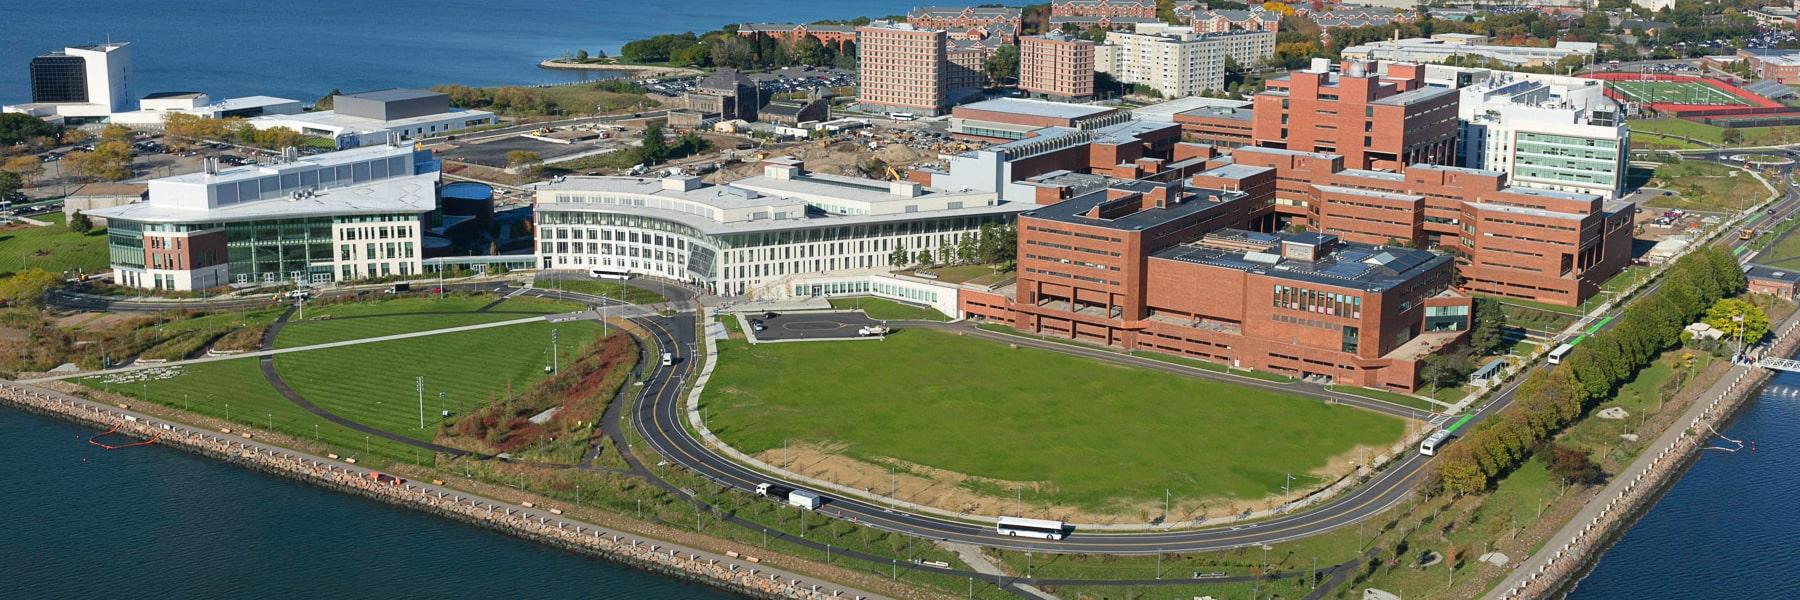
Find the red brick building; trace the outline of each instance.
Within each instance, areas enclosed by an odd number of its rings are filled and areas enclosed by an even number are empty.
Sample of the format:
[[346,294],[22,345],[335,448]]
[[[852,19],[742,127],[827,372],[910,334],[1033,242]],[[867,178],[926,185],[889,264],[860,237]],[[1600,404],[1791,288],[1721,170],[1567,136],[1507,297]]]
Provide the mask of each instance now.
[[1455,159],[1459,94],[1450,88],[1426,87],[1422,65],[1390,64],[1385,76],[1378,74],[1373,63],[1345,62],[1341,74],[1322,71],[1296,71],[1268,82],[1268,89],[1254,96],[1253,142],[1256,146],[1343,155],[1348,168],[1394,169],[1415,163],[1452,164]]
[[940,30],[921,29],[904,24],[882,24],[858,27],[859,86],[858,103],[879,109],[931,115],[938,114],[949,103],[949,82],[951,67],[948,60],[946,33]]
[[973,30],[977,31],[975,38],[998,36],[1009,42],[1017,37],[1022,25],[1022,10],[1018,8],[962,6],[952,7],[928,7],[915,8],[908,13],[906,22],[916,28],[943,30],[959,34]]
[[1068,176],[1043,178],[1040,185],[1065,188],[1066,199],[1019,216],[1018,279],[1013,287],[990,292],[965,292],[960,301],[966,315],[1006,322],[1020,330],[1121,347],[1187,356],[1234,366],[1406,391],[1413,391],[1421,358],[1458,342],[1468,327],[1470,300],[1449,291],[1455,271],[1452,257],[1419,250],[1364,245],[1321,234],[1266,234],[1237,229],[1268,209],[1275,192],[1272,169],[1226,165],[1192,176],[1192,183],[1112,180]]
[[1076,38],[1057,30],[1038,36],[1026,36],[1019,39],[1020,64],[1018,88],[1026,92],[1061,99],[1074,99],[1091,97],[1094,93],[1095,69],[1095,49],[1092,41]]
[[790,45],[802,38],[811,37],[828,46],[841,47],[846,43],[855,42],[857,29],[853,26],[841,25],[815,25],[788,23],[744,23],[739,26],[736,34],[740,37],[754,37],[758,35],[764,35]]
[[1050,26],[1059,30],[1065,26],[1073,26],[1080,29],[1096,26],[1108,29],[1131,29],[1138,23],[1155,23],[1160,21],[1157,17],[1155,0],[1052,0]]
[[1276,179],[1272,215],[1258,225],[1271,229],[1285,222],[1357,242],[1441,249],[1457,255],[1462,290],[1571,306],[1597,293],[1601,285],[1630,262],[1633,203],[1605,200],[1601,196],[1508,186],[1503,172],[1416,164],[1392,172],[1349,168],[1343,155],[1247,147],[1237,149],[1228,160],[1238,166],[1271,168]]
[[1253,143],[1254,116],[1251,108],[1215,107],[1204,107],[1174,114],[1172,119],[1182,127],[1183,136],[1186,141],[1207,144],[1222,148],[1235,148]]

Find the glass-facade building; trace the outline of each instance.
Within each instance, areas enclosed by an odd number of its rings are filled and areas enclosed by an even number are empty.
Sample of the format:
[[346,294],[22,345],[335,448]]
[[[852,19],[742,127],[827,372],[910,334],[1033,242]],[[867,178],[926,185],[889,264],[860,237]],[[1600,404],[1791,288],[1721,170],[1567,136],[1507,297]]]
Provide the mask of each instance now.
[[77,103],[88,102],[86,61],[80,57],[57,53],[35,57],[30,63],[32,99],[33,103]]

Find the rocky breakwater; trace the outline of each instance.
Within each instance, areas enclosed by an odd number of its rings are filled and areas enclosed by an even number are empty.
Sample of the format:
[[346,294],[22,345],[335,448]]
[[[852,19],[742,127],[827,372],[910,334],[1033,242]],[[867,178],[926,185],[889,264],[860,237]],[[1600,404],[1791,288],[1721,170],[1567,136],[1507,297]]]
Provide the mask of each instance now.
[[129,406],[110,406],[49,390],[0,381],[0,401],[24,410],[106,429],[272,473],[390,503],[411,507],[570,550],[606,558],[631,566],[756,597],[807,600],[837,598],[876,599],[884,597],[762,566],[758,558],[732,553],[719,555],[623,532],[609,531],[561,516],[562,511],[508,503],[431,484],[415,483],[338,461],[302,453],[260,442],[252,434],[203,430],[130,411]]

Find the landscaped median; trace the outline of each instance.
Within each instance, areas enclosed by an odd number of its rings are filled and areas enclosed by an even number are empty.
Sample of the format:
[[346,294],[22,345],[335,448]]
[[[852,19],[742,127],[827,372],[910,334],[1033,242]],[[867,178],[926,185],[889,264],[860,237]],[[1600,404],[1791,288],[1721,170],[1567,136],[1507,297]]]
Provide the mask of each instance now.
[[[875,343],[753,345],[731,340],[718,343],[718,362],[702,397],[707,427],[725,443],[765,463],[808,476],[953,513],[1046,516],[1076,523],[1126,524],[1215,518],[1271,508],[1341,479],[1358,465],[1393,452],[1409,425],[1402,419],[1282,393],[1101,362],[1044,350],[1015,348],[977,337],[912,328]],[[1166,497],[1172,514],[1162,515]]]

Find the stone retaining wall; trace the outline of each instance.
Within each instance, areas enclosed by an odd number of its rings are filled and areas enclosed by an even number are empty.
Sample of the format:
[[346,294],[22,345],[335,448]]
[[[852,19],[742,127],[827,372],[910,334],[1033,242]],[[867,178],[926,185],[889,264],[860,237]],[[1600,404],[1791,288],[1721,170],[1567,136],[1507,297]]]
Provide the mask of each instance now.
[[437,486],[409,482],[397,484],[369,480],[370,470],[265,444],[239,434],[210,432],[48,390],[0,382],[0,401],[36,413],[103,428],[118,427],[117,433],[147,439],[272,474],[276,474],[389,503],[406,506],[551,545],[620,562],[630,566],[762,598],[810,600],[832,598],[876,599],[881,597],[823,582],[807,581],[791,573],[759,566],[755,557],[723,556],[620,532],[611,532],[543,510],[528,508]]

